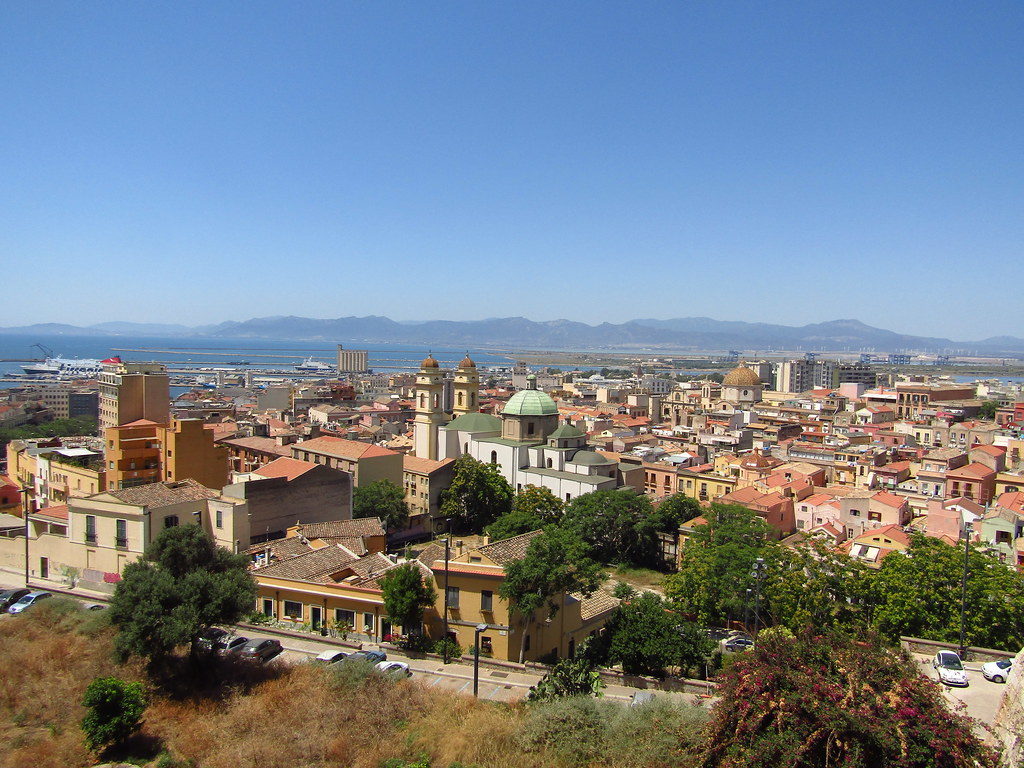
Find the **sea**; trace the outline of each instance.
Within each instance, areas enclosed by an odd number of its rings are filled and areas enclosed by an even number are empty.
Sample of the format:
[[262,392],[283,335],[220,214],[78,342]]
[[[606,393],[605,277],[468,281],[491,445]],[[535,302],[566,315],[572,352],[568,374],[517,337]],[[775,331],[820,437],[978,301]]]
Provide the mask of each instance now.
[[[460,347],[425,346],[380,343],[370,344],[341,340],[332,344],[322,341],[296,341],[273,339],[223,339],[204,337],[83,336],[63,335],[35,336],[0,334],[0,361],[41,359],[45,356],[36,343],[64,358],[104,359],[116,355],[127,361],[157,361],[176,369],[222,368],[244,370],[274,369],[289,370],[309,358],[332,365],[336,362],[337,342],[348,349],[364,349],[368,351],[368,365],[373,371],[383,373],[414,372],[429,353],[444,367],[454,367],[468,353],[478,365],[491,368],[510,367],[514,361],[509,355],[489,350]],[[22,373],[21,362],[0,362],[0,378]],[[18,386],[16,381],[0,381],[0,389]]]

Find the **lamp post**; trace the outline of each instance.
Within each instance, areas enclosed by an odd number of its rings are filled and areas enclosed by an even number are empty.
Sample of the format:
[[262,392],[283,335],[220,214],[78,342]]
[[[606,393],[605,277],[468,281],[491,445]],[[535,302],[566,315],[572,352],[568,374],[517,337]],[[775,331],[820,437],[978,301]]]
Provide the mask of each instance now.
[[973,523],[970,521],[965,521],[964,526],[964,539],[965,543],[964,558],[964,564],[961,587],[961,609],[960,626],[959,645],[958,652],[962,659],[965,655],[966,649],[965,643],[966,639],[965,634],[966,608],[966,593],[968,573],[969,553],[970,535],[973,529]]
[[24,528],[25,542],[24,546],[25,572],[25,586],[29,587],[30,565],[29,544],[30,532],[28,495],[32,492],[32,487],[23,487],[18,490],[23,496],[23,506]]
[[443,663],[446,665],[448,661],[449,615],[449,571],[451,528],[451,518],[447,518],[446,521],[447,534],[445,540],[445,559],[444,600],[443,604],[444,610],[443,622],[444,628],[444,634],[442,648]]
[[475,626],[474,635],[474,672],[473,693],[474,697],[478,697],[479,671],[480,643],[480,634],[488,629],[489,624],[481,623]]
[[754,626],[754,638],[756,642],[759,630],[760,614],[759,616],[760,606],[760,593],[761,581],[764,573],[765,565],[763,558],[759,557],[755,561],[752,572],[755,582],[754,593],[755,591]]

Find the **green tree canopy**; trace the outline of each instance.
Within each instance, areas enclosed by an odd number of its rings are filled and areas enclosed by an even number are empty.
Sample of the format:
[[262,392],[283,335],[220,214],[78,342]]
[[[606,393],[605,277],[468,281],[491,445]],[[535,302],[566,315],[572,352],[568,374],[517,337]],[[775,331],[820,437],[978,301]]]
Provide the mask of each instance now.
[[567,505],[560,525],[592,546],[596,558],[607,563],[624,563],[640,566],[656,566],[660,563],[656,523],[651,513],[651,505],[646,496],[638,495],[626,489],[590,492],[576,497]]
[[520,651],[520,662],[525,656],[525,638],[530,624],[538,612],[546,609],[546,616],[554,616],[561,607],[560,598],[566,592],[580,592],[589,595],[597,588],[603,577],[600,567],[590,556],[590,548],[575,535],[556,526],[537,535],[529,544],[524,557],[505,565],[505,577],[499,588],[499,595],[509,602],[521,625],[522,643]]
[[816,768],[823,765],[838,768],[872,768],[885,765],[894,768],[997,768],[998,756],[974,735],[969,718],[949,710],[938,684],[924,677],[911,659],[900,650],[886,648],[869,636],[855,640],[841,635],[805,634],[795,639],[764,636],[753,650],[740,656],[725,671],[718,690],[720,698],[712,710],[706,751],[700,763],[703,768]]
[[665,532],[676,532],[680,525],[703,514],[705,510],[697,500],[680,493],[663,498],[655,507],[652,516],[656,529]]
[[418,567],[413,563],[407,563],[387,571],[378,581],[381,587],[385,611],[392,620],[401,624],[404,631],[419,634],[422,630],[422,618],[424,610],[433,605],[436,599],[436,593],[432,586],[424,581],[423,575]]
[[532,702],[579,696],[601,696],[605,684],[595,666],[586,658],[577,657],[561,660],[554,665],[535,686],[531,687],[526,699]]
[[82,704],[88,709],[81,723],[88,749],[99,751],[103,748],[121,743],[138,729],[147,704],[142,684],[137,682],[126,682],[118,677],[96,677],[86,689]]
[[999,406],[998,402],[994,400],[985,400],[982,404],[979,410],[979,415],[983,418],[991,420],[994,419]]
[[625,673],[662,676],[668,667],[679,667],[684,670],[698,665],[713,648],[705,633],[691,623],[683,621],[658,595],[648,592],[624,602],[616,610],[607,624],[602,639],[605,645],[604,654],[607,662],[621,665]]
[[395,530],[403,528],[408,523],[409,513],[403,488],[391,481],[383,479],[354,488],[352,501],[353,505],[352,516],[356,518],[379,517],[387,530]]
[[748,603],[746,589],[754,587],[751,572],[756,559],[777,546],[771,540],[771,528],[755,513],[741,506],[713,504],[705,514],[707,523],[696,526],[682,548],[679,571],[666,577],[665,594],[685,615],[691,616],[703,625],[718,624],[743,615]]
[[452,484],[442,493],[440,510],[442,517],[453,519],[459,529],[465,532],[481,532],[490,524],[511,510],[513,502],[513,490],[499,471],[498,466],[478,461],[467,455],[456,458]]
[[494,541],[512,537],[556,523],[560,520],[564,504],[547,488],[528,485],[515,495],[511,511],[487,526],[486,532]]
[[[934,538],[914,533],[907,553],[893,552],[885,557],[880,568],[870,580],[868,603],[874,625],[880,633],[894,640],[904,635],[950,642],[959,642],[961,606],[961,584],[964,562],[964,550]],[[1019,649],[1024,643],[1024,575],[972,546],[968,562],[967,603],[965,634],[967,644],[1009,650]]]
[[235,555],[216,545],[198,524],[190,524],[164,529],[147,548],[142,558],[125,566],[122,580],[116,587],[110,606],[110,619],[119,629],[114,646],[121,657],[136,655],[155,661],[172,652],[175,647],[188,643],[195,654],[198,637],[204,630],[214,625],[235,623],[254,608],[257,585],[248,571],[249,560],[243,555]]

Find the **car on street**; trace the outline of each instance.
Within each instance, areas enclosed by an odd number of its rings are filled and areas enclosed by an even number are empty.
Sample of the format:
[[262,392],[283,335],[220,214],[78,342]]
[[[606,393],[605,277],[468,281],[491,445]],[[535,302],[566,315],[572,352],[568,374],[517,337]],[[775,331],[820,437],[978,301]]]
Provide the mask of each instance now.
[[751,638],[743,636],[739,636],[728,639],[724,644],[725,650],[732,652],[739,652],[747,650],[754,646],[754,642]]
[[103,603],[84,603],[83,606],[84,610],[90,611],[94,611],[105,610],[108,606]]
[[222,639],[214,643],[214,649],[218,654],[223,656],[232,655],[238,653],[241,649],[249,640],[246,636],[231,636]]
[[998,683],[1005,683],[1012,666],[1012,659],[1004,659],[986,663],[982,666],[981,670],[984,677],[988,680]]
[[331,664],[339,662],[348,657],[349,653],[335,649],[330,649],[322,652],[312,659],[313,663],[324,664]]
[[229,632],[219,627],[209,627],[201,632],[197,641],[197,646],[201,649],[210,651],[215,649],[215,644],[221,641],[229,635]]
[[713,627],[706,630],[708,638],[713,641],[718,642],[729,638],[734,632],[728,629],[717,627]]
[[0,612],[5,611],[12,605],[26,595],[30,593],[31,590],[24,588],[8,589],[0,592]]
[[385,652],[377,650],[361,650],[349,654],[345,660],[346,662],[355,661],[361,661],[370,663],[376,665],[387,660],[387,656]]
[[946,685],[968,687],[968,680],[966,671],[958,654],[952,651],[944,650],[938,652],[932,662],[941,682]]
[[277,639],[259,638],[254,638],[247,641],[240,646],[236,652],[240,658],[250,660],[257,660],[262,662],[266,662],[281,653],[283,649],[281,644]]
[[42,600],[51,597],[51,593],[43,591],[32,591],[19,599],[8,608],[7,612],[11,614],[19,614],[31,607],[37,604]]
[[398,677],[411,677],[412,673],[407,663],[395,661],[383,661],[376,664],[376,669],[380,672],[387,675],[392,675]]

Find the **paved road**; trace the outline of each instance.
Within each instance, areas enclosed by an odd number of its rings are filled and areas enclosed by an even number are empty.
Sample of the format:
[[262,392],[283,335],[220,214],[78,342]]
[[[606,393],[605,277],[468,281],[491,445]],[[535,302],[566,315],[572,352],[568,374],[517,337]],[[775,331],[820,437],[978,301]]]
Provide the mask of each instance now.
[[[996,683],[986,680],[980,670],[980,663],[969,663],[965,665],[969,683],[967,687],[942,686],[944,694],[951,707],[963,702],[967,715],[977,720],[983,725],[993,724],[1006,688],[1005,684]],[[938,682],[939,677],[932,665],[932,656],[921,654],[912,654],[921,666],[922,674]],[[984,731],[985,738],[990,738],[988,733]]]

